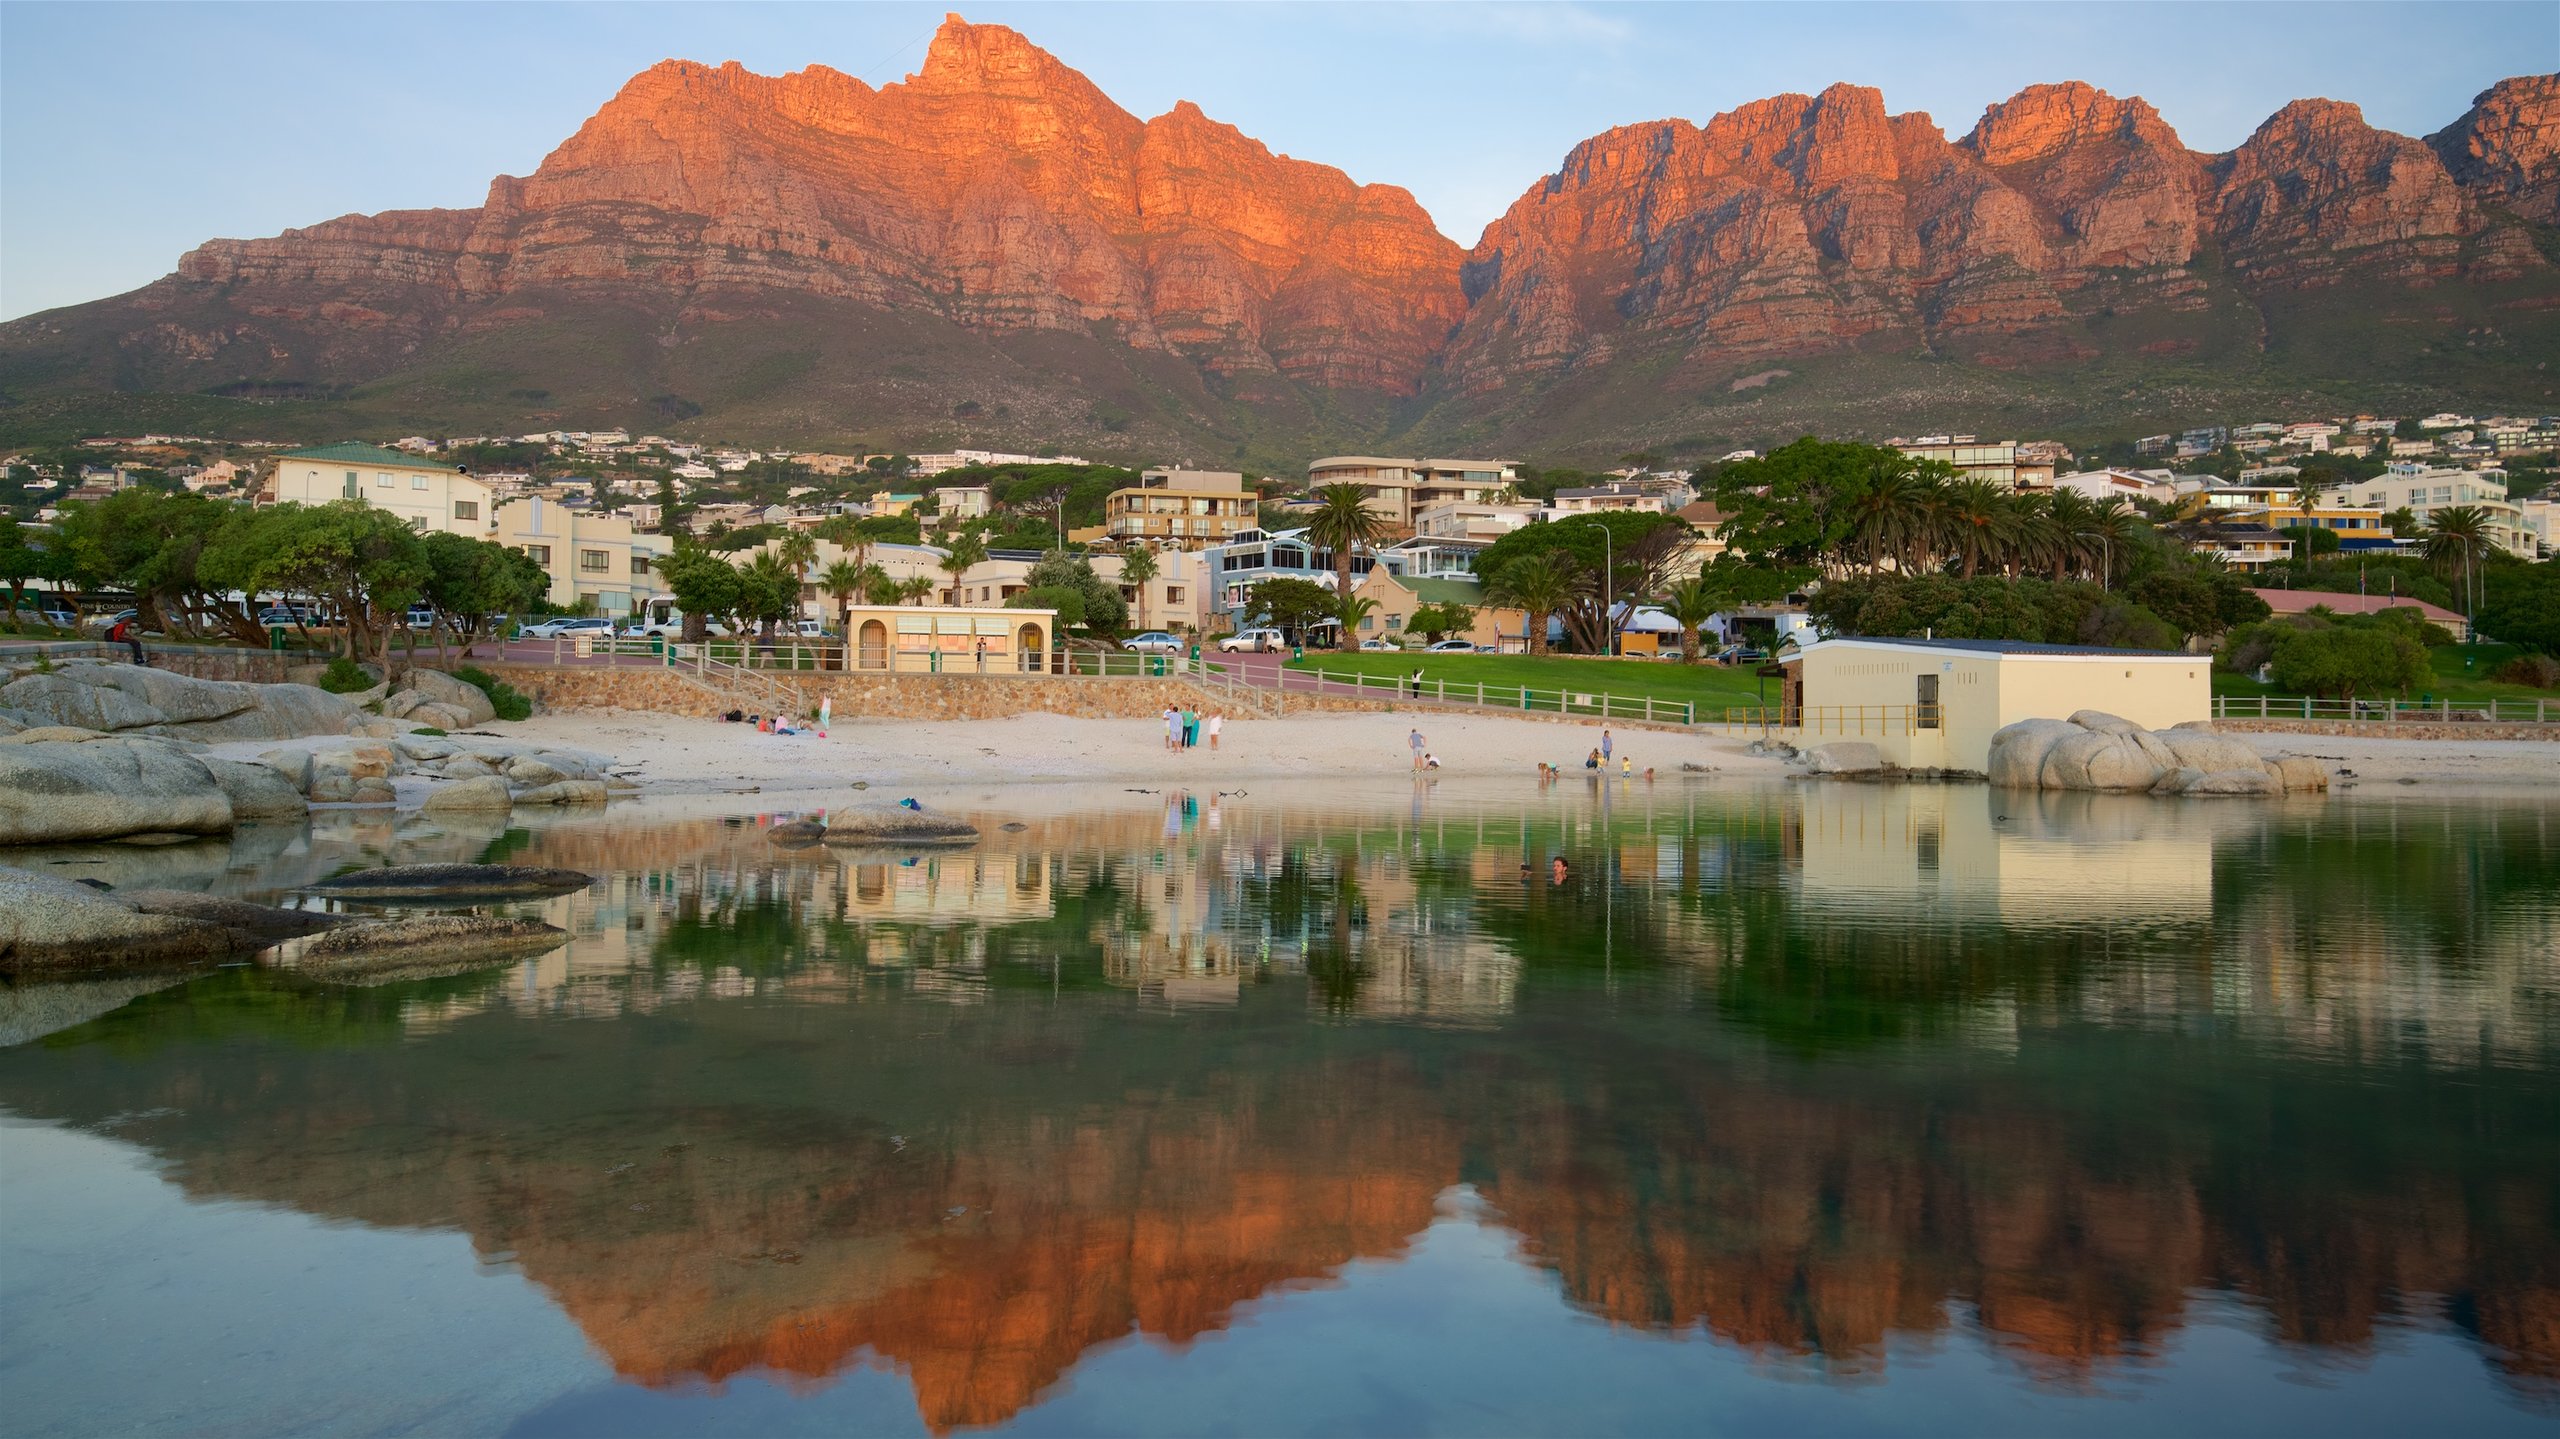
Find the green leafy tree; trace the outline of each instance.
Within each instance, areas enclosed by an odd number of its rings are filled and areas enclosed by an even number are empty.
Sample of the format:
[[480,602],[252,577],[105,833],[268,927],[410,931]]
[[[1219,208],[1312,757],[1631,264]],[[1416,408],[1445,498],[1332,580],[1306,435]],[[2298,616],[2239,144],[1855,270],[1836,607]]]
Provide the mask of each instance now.
[[2466,505],[2436,510],[2429,516],[2424,545],[2428,559],[2448,576],[2459,576],[2466,611],[2477,613],[2477,579],[2482,562],[2492,549],[2489,514],[2483,507]]
[[850,638],[849,620],[850,610],[856,597],[864,594],[872,578],[880,573],[876,567],[850,558],[836,560],[821,573],[817,583],[835,602],[839,630]]
[[663,581],[684,617],[681,641],[698,644],[706,638],[710,621],[730,617],[741,610],[743,589],[738,569],[704,547],[681,541],[661,571]]
[[1063,628],[1081,626],[1084,621],[1084,594],[1076,588],[1063,586],[1051,586],[1025,589],[1004,600],[1005,607],[1055,611],[1057,625]]
[[1089,634],[1104,637],[1120,634],[1128,620],[1128,606],[1118,587],[1102,579],[1085,557],[1054,549],[1033,565],[1026,575],[1027,589],[1062,588],[1075,590],[1083,597],[1083,626]]
[[801,573],[773,549],[758,552],[746,563],[736,567],[739,574],[739,613],[754,622],[762,636],[770,641],[779,622],[798,616],[801,591]]
[[1293,643],[1303,644],[1308,627],[1332,615],[1335,593],[1314,581],[1280,577],[1263,580],[1249,590],[1248,611],[1252,623],[1282,630]]
[[2535,564],[2505,563],[2488,565],[2483,574],[2482,597],[2474,619],[2482,635],[2543,655],[2560,655],[2560,559]]
[[1448,602],[1419,606],[1406,622],[1408,631],[1421,633],[1428,641],[1436,643],[1446,636],[1467,631],[1475,623],[1475,609],[1462,603]]
[[2380,625],[2330,625],[2319,629],[2293,631],[2276,644],[2273,657],[2273,680],[2285,689],[2314,696],[2352,700],[2360,694],[2405,694],[2425,682],[2431,672],[2425,648],[2404,629]]

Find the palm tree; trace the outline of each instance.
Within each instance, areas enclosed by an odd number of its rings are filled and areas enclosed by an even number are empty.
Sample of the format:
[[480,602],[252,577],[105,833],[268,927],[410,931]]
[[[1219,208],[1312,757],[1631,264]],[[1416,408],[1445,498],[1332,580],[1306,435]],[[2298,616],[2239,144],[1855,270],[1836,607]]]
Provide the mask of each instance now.
[[972,534],[962,534],[951,541],[939,565],[950,577],[953,603],[958,603],[960,596],[960,583],[967,570],[986,558],[986,547],[982,539]]
[[1870,567],[1880,567],[1888,558],[1907,573],[1913,568],[1912,559],[1927,534],[1931,507],[1936,497],[1937,481],[1921,469],[1916,461],[1898,454],[1879,458],[1871,472],[1868,490],[1851,505],[1855,541]]
[[787,615],[796,615],[799,607],[800,575],[774,550],[764,550],[756,553],[742,569],[750,612],[761,624],[761,635],[770,640],[777,621]]
[[1701,626],[1725,605],[1727,597],[1719,588],[1711,585],[1702,577],[1693,577],[1676,584],[1662,599],[1663,610],[1681,626],[1684,660],[1693,665],[1701,659],[1699,633]]
[[1992,480],[1971,476],[1948,485],[1941,512],[1947,528],[1948,543],[1960,564],[1962,578],[1975,578],[1986,559],[1996,563],[2011,550],[2018,522],[2008,491]]
[[819,585],[835,600],[838,610],[839,626],[849,634],[849,612],[855,597],[866,589],[874,568],[848,559],[839,559],[827,567],[818,580]]
[[2467,615],[2476,610],[2476,585],[2478,564],[2490,548],[2489,515],[2483,507],[2464,505],[2435,510],[2429,517],[2425,545],[2427,557],[2448,573],[2461,575]]
[[902,583],[890,577],[884,569],[875,564],[864,566],[866,574],[863,589],[865,600],[872,605],[894,605],[904,603],[908,593]]
[[1358,484],[1345,482],[1318,487],[1311,496],[1320,506],[1306,526],[1309,540],[1332,551],[1337,582],[1336,594],[1349,595],[1355,549],[1383,538],[1391,527],[1385,517],[1368,507],[1366,490]]
[[915,604],[921,606],[922,602],[932,595],[935,587],[933,581],[923,575],[916,575],[899,582],[897,586],[898,602],[902,604]]
[[1148,584],[1158,576],[1159,570],[1155,551],[1141,543],[1124,556],[1120,576],[1122,583],[1134,586],[1136,592],[1137,612],[1137,627],[1142,633],[1148,628],[1145,618]]
[[2053,579],[2059,580],[2075,574],[2096,572],[2101,561],[2100,505],[2076,490],[2058,489],[2048,497],[2042,511],[2042,522],[2047,534],[2047,554]]
[[1339,627],[1336,644],[1338,649],[1347,650],[1356,647],[1355,633],[1362,622],[1374,614],[1378,607],[1376,600],[1353,595],[1339,594],[1336,600],[1333,615]]
[[1498,603],[1527,612],[1527,637],[1532,655],[1546,653],[1546,626],[1550,616],[1574,602],[1586,586],[1586,578],[1580,566],[1569,556],[1555,550],[1521,557],[1503,568],[1487,585],[1488,597]]

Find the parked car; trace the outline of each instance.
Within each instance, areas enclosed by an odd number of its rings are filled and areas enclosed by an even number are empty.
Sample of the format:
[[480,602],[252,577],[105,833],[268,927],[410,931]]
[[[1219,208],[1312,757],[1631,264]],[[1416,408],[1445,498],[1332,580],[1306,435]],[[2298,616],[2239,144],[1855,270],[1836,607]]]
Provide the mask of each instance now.
[[556,617],[521,626],[517,638],[546,639],[585,636],[591,638],[608,638],[614,634],[613,621],[603,617]]
[[1470,641],[1452,638],[1440,641],[1428,646],[1425,653],[1478,653],[1478,647]]
[[1284,635],[1277,629],[1258,628],[1244,630],[1220,639],[1215,647],[1222,652],[1277,652],[1287,647]]
[[407,628],[414,631],[423,631],[433,628],[436,616],[432,607],[422,604],[411,606],[404,618]]
[[1727,665],[1762,662],[1768,658],[1767,651],[1758,647],[1742,644],[1730,644],[1717,651],[1714,657],[1718,663]]
[[1144,653],[1177,654],[1184,648],[1180,640],[1168,632],[1155,631],[1140,634],[1123,642],[1122,648],[1127,651]]
[[1403,647],[1397,643],[1381,637],[1372,636],[1359,641],[1358,650],[1365,652],[1399,652]]

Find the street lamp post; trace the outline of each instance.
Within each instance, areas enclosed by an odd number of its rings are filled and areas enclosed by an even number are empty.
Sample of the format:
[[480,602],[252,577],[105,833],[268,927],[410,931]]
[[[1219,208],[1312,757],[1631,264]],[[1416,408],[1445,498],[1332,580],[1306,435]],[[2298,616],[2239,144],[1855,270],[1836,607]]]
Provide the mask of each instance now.
[[1604,521],[1594,520],[1599,524],[1604,546],[1603,585],[1603,616],[1606,633],[1605,652],[1608,657],[1615,657],[1619,634],[1617,622],[1614,612],[1613,589],[1613,536]]

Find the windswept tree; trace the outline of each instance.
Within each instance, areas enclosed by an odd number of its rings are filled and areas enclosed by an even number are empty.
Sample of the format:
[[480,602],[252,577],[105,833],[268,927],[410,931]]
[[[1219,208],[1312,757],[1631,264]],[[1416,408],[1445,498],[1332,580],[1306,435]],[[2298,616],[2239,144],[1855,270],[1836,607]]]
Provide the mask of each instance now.
[[431,571],[421,536],[397,515],[355,499],[313,507],[285,505],[233,514],[199,558],[203,575],[220,588],[305,595],[321,601],[341,626],[343,654],[359,662],[384,659],[391,630],[425,588]]
[[756,623],[763,638],[771,639],[779,622],[799,616],[802,584],[800,571],[788,563],[776,549],[761,550],[745,564],[739,567],[739,612]]
[[551,581],[545,568],[521,552],[494,542],[439,530],[420,536],[427,569],[421,595],[432,608],[431,636],[441,661],[447,649],[449,637],[460,638],[463,656],[469,657],[476,639],[489,630],[499,616],[527,611],[547,593]]
[[1352,587],[1352,572],[1356,550],[1383,539],[1391,527],[1385,516],[1369,506],[1367,491],[1360,485],[1345,482],[1317,487],[1311,496],[1319,507],[1306,524],[1308,540],[1332,553],[1337,595],[1348,595]]
[[681,642],[698,645],[706,638],[709,624],[715,619],[725,619],[740,610],[742,593],[739,571],[720,556],[692,542],[680,539],[671,558],[662,566],[662,579],[684,617]]

